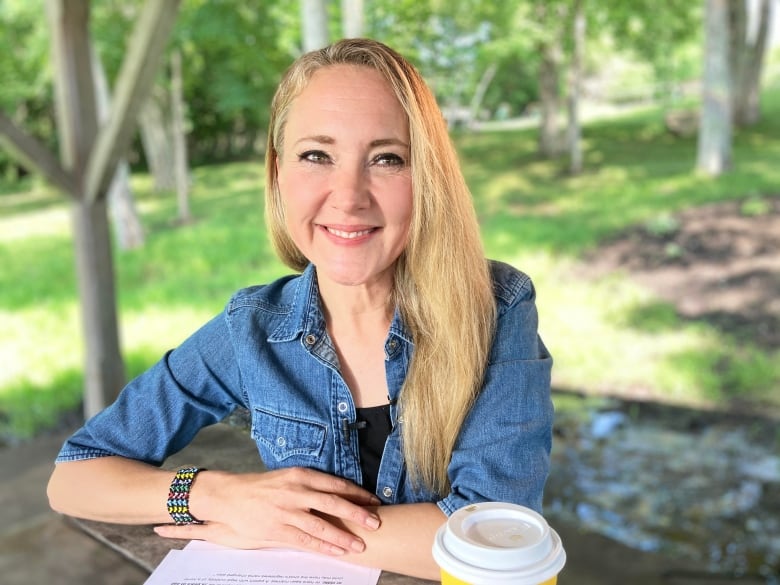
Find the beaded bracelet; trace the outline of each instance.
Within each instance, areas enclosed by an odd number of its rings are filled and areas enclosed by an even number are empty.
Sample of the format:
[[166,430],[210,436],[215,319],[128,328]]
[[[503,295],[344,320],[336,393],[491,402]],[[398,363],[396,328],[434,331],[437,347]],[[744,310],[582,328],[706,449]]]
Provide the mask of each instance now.
[[170,486],[167,503],[167,510],[176,525],[190,524],[202,524],[203,522],[196,519],[190,514],[189,505],[189,497],[192,485],[198,472],[206,470],[195,467],[186,467],[178,470],[175,475]]

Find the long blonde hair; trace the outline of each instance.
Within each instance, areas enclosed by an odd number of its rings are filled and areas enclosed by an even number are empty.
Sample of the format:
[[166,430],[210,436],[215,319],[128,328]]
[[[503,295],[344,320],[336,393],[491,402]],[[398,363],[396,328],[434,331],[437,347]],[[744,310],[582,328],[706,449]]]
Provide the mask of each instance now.
[[266,219],[272,242],[281,259],[294,270],[303,270],[308,262],[285,229],[284,207],[278,186],[276,161],[283,147],[283,133],[290,106],[317,69],[335,65],[366,66],[379,72],[392,88],[409,120],[413,198],[413,210],[407,246],[395,265],[394,300],[414,341],[413,356],[399,400],[403,452],[411,480],[443,496],[449,489],[448,466],[459,431],[482,385],[494,330],[496,312],[489,267],[484,255],[471,196],[460,169],[456,153],[434,96],[416,69],[399,54],[382,43],[365,39],[347,39],[300,57],[285,74],[272,102],[266,159]]

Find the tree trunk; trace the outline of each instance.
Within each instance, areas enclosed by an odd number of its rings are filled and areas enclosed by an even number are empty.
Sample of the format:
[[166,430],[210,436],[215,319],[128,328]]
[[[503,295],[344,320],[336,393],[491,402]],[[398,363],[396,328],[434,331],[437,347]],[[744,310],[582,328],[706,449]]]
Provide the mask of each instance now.
[[342,0],[341,5],[343,34],[344,38],[358,38],[364,36],[364,4],[363,0]]
[[108,197],[109,211],[119,247],[124,250],[138,249],[145,244],[145,234],[130,186],[130,170],[127,161],[122,161],[117,168],[115,177],[109,189]]
[[554,158],[560,156],[565,150],[565,138],[562,133],[559,120],[559,115],[561,107],[560,72],[562,31],[560,23],[563,17],[563,7],[559,3],[546,1],[537,2],[534,8],[537,25],[541,27],[543,36],[537,43],[538,51],[540,58],[538,78],[540,105],[539,149],[541,156],[548,158]]
[[761,80],[765,55],[768,42],[769,30],[772,19],[773,0],[758,0],[757,4],[751,4],[752,10],[748,10],[748,0],[732,0],[729,4],[729,21],[731,37],[730,44],[730,61],[732,80],[733,101],[732,108],[734,125],[745,126],[755,124],[760,120],[760,100]]
[[705,43],[702,88],[702,109],[698,143],[697,169],[711,176],[717,176],[731,167],[732,132],[731,111],[731,78],[729,70],[729,53],[728,0],[705,0]]
[[139,117],[140,135],[147,163],[154,182],[154,190],[159,191],[173,191],[176,187],[173,153],[173,139],[169,130],[170,126],[162,104],[163,97],[158,95],[158,91],[153,91],[142,109]]
[[562,152],[563,143],[559,121],[560,99],[559,72],[559,46],[547,43],[540,46],[541,61],[539,67],[539,90],[541,105],[541,116],[539,132],[539,148],[542,155],[549,158],[558,157]]
[[184,224],[192,221],[189,197],[189,173],[184,115],[184,107],[182,81],[182,66],[181,53],[176,49],[171,56],[171,100],[172,130],[174,149],[176,187],[179,217],[179,222]]
[[303,51],[307,52],[325,47],[328,43],[329,36],[328,31],[328,18],[325,0],[301,0],[302,23]]
[[[130,184],[130,177],[129,164],[124,160],[119,163],[108,193],[109,212],[112,220],[119,247],[125,250],[141,247],[144,243],[144,231],[134,201]],[[93,73],[95,81],[95,88],[98,120],[102,125],[109,117],[111,98],[106,75],[98,54],[93,48],[91,52]]]
[[568,136],[570,163],[569,169],[571,174],[579,174],[583,167],[583,158],[581,142],[581,126],[579,113],[582,78],[583,59],[585,40],[585,29],[586,25],[583,7],[583,0],[574,0],[573,21],[573,51],[569,74],[569,94],[568,103],[569,107]]
[[469,107],[469,124],[474,125],[479,119],[479,112],[486,93],[497,71],[498,67],[496,63],[491,63],[487,68],[482,75],[475,91]]

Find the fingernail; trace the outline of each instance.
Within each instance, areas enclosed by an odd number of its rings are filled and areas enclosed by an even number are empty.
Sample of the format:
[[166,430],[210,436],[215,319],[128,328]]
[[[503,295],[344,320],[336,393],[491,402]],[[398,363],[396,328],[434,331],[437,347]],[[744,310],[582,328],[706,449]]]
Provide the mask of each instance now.
[[363,552],[365,549],[365,543],[359,540],[355,540],[351,543],[351,547],[353,551],[358,552]]
[[330,545],[329,552],[333,555],[340,556],[345,554],[347,552],[342,548],[334,545]]
[[366,520],[365,522],[366,526],[372,529],[376,529],[380,526],[380,522],[377,516],[369,516]]

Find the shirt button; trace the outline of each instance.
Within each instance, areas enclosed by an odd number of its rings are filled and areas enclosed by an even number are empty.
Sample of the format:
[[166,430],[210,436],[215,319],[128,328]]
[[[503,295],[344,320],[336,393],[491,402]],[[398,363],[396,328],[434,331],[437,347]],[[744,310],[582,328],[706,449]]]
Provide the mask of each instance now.
[[284,447],[286,444],[286,439],[283,437],[278,437],[276,441],[277,445],[280,447]]
[[345,402],[339,402],[337,406],[339,413],[346,413],[348,409],[348,404]]
[[307,334],[304,340],[305,344],[310,346],[314,344],[317,340],[316,336],[312,334]]
[[393,340],[390,340],[388,345],[390,349],[394,349],[397,347],[398,343],[395,339],[391,339]]
[[382,493],[384,497],[389,499],[392,498],[393,494],[393,490],[391,487],[387,486],[383,488]]

